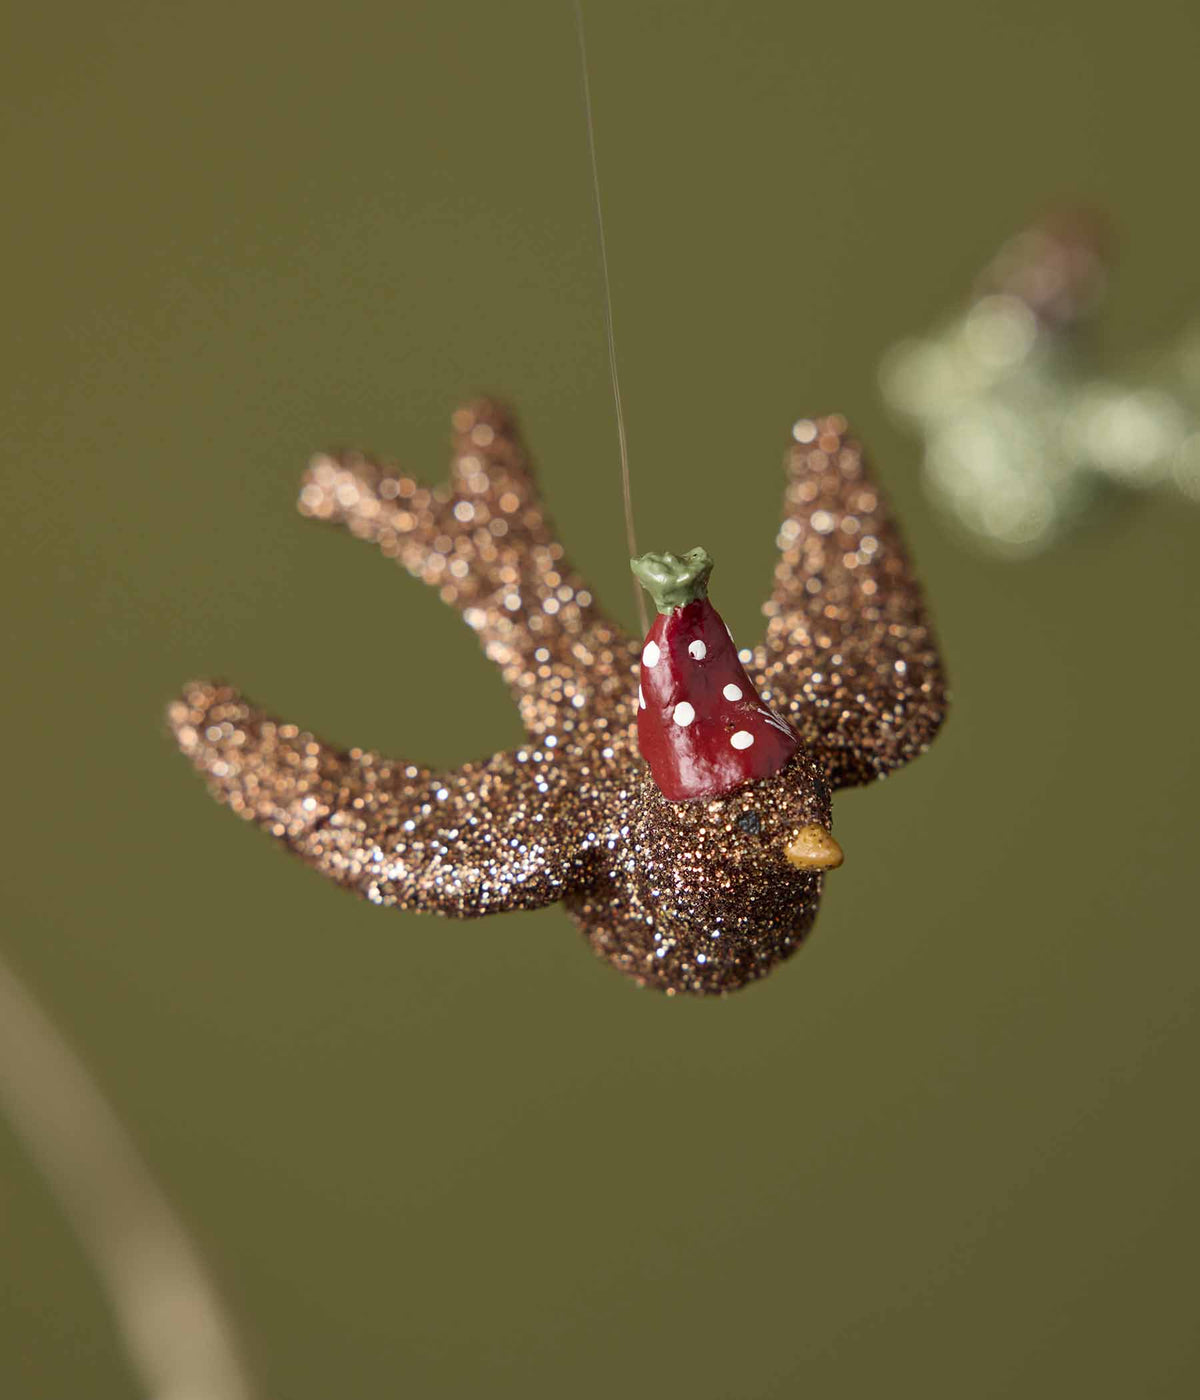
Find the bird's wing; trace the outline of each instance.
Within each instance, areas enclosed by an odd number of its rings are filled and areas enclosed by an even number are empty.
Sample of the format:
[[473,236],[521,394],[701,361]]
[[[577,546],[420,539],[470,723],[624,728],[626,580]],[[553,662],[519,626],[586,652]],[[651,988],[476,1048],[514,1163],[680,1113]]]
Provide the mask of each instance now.
[[214,797],[276,837],[320,873],[376,903],[459,917],[546,906],[587,883],[603,838],[597,821],[581,822],[577,815],[588,796],[577,772],[553,753],[532,747],[442,773],[359,750],[337,751],[298,727],[266,716],[228,687],[196,682],[170,708],[167,716],[182,751],[205,778]]
[[927,748],[944,718],[946,699],[941,663],[917,580],[881,492],[870,477],[860,444],[846,433],[845,420],[835,416],[797,422],[786,460],[787,480],[773,592],[764,609],[769,621],[764,645],[756,649],[750,671],[759,687],[802,733],[836,787],[861,784],[901,765]]
[[410,573],[437,588],[442,598],[461,612],[491,661],[498,665],[518,703],[525,730],[536,739],[551,733],[570,737],[588,720],[599,716],[617,732],[634,720],[638,645],[602,611],[586,581],[572,566],[549,515],[513,415],[497,403],[481,399],[455,412],[453,462],[449,481],[432,489],[397,469],[382,467],[357,454],[316,457],[305,476],[300,495],[300,512],[314,519],[340,524],[402,564]]

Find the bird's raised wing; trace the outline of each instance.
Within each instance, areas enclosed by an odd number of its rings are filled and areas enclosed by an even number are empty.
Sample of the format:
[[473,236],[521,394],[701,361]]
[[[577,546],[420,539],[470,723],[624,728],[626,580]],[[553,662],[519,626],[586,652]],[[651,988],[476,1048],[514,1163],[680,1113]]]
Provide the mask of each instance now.
[[619,736],[634,718],[639,647],[600,607],[584,579],[574,570],[554,527],[511,411],[483,398],[459,409],[453,416],[454,447],[450,480],[431,489],[395,467],[383,467],[355,453],[315,458],[305,476],[299,497],[303,515],[343,526],[437,589],[442,598],[460,611],[516,697],[523,724],[535,742],[552,733],[561,740],[578,734],[588,722]]
[[587,883],[605,838],[601,820],[580,821],[580,806],[589,802],[589,786],[568,761],[533,746],[448,772],[438,772],[356,749],[337,751],[296,726],[268,717],[227,687],[195,682],[170,708],[167,716],[182,751],[205,778],[214,797],[276,837],[320,873],[376,903],[458,917],[546,906]]
[[798,729],[837,787],[864,783],[904,763],[927,748],[944,718],[946,703],[944,677],[919,586],[881,492],[868,473],[863,451],[839,415],[796,423],[786,461],[787,480],[773,593],[764,608],[768,621],[765,644],[756,649],[750,671],[757,685]]

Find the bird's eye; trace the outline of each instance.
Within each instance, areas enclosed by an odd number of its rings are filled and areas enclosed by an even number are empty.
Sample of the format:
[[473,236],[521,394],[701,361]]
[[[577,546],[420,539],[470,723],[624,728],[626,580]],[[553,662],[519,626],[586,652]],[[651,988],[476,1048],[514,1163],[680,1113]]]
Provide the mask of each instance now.
[[753,835],[758,835],[761,830],[761,820],[759,814],[754,811],[744,811],[737,816],[736,824],[743,832]]

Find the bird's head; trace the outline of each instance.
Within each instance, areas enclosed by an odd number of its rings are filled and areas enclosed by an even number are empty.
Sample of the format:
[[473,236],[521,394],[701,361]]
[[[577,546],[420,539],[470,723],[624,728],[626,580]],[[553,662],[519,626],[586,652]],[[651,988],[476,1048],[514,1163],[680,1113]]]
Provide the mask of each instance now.
[[824,871],[842,864],[842,851],[830,833],[830,790],[823,773],[802,747],[780,771],[715,798],[679,802],[666,799],[649,775],[639,788],[632,833],[633,878],[641,906],[652,916],[664,957],[696,959],[712,973],[731,957],[742,963],[747,956],[773,962],[797,945],[815,915]]
[[718,990],[747,981],[797,947],[816,913],[823,871],[841,864],[842,852],[830,834],[830,786],[790,722],[770,706],[768,693],[756,688],[729,630],[707,596],[712,559],[703,548],[683,554],[650,554],[631,561],[634,573],[654,599],[658,615],[643,644],[637,718],[638,744],[646,765],[633,826],[632,876],[637,898],[654,942],[644,976],[676,989]]

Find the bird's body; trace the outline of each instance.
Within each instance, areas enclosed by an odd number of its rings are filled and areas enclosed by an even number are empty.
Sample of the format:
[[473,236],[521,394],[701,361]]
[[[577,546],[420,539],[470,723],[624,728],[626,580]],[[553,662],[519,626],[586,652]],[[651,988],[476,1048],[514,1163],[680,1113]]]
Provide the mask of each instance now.
[[293,725],[269,718],[224,685],[193,683],[169,711],[177,740],[222,803],[267,829],[317,870],[375,903],[463,918],[563,902],[598,953],[640,982],[671,992],[727,992],[761,975],[799,945],[815,918],[821,887],[820,864],[787,856],[799,834],[828,831],[832,788],[870,781],[926,748],[944,716],[944,682],[919,591],[886,508],[842,419],[803,420],[793,428],[780,550],[764,645],[742,655],[755,690],[799,733],[800,748],[780,771],[711,800],[667,801],[655,784],[636,742],[640,644],[604,615],[554,534],[509,415],[483,400],[456,413],[452,481],[436,491],[359,457],[317,458],[304,479],[299,508],[310,517],[343,524],[432,585],[460,611],[506,679],[528,735],[525,747],[444,772],[354,749],[339,752]]

